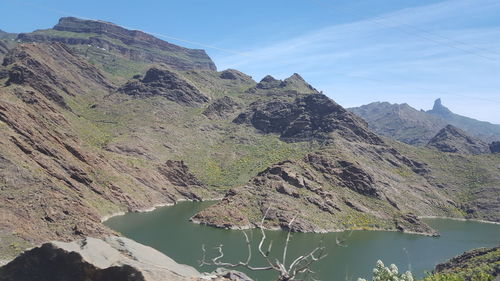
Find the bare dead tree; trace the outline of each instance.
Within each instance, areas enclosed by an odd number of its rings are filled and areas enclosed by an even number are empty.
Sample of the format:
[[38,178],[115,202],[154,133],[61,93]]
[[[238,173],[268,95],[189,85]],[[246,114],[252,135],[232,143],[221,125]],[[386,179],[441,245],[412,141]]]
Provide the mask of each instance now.
[[207,265],[218,266],[230,268],[241,267],[246,268],[252,271],[276,271],[279,275],[277,281],[297,281],[296,277],[300,274],[314,273],[311,269],[311,265],[326,257],[325,248],[320,242],[320,245],[308,253],[298,256],[287,266],[287,253],[291,235],[291,227],[296,218],[296,216],[288,223],[288,232],[282,254],[281,260],[276,258],[274,261],[269,257],[272,247],[272,242],[271,240],[265,252],[262,248],[266,242],[266,236],[263,225],[269,211],[270,207],[266,211],[259,226],[261,231],[262,237],[258,246],[258,251],[260,255],[266,262],[267,266],[258,267],[250,265],[252,257],[252,249],[249,237],[245,232],[243,232],[248,253],[247,258],[243,261],[235,263],[222,262],[221,260],[224,256],[223,248],[222,244],[215,248],[218,252],[218,256],[206,261],[206,250],[203,244],[202,249],[203,254],[200,266]]

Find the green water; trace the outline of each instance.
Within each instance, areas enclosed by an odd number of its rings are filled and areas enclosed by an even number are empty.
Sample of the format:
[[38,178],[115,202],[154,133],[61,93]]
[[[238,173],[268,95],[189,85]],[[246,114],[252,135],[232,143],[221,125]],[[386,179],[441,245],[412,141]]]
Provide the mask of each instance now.
[[[359,277],[371,278],[371,271],[378,259],[383,260],[385,264],[395,263],[401,272],[410,269],[417,277],[422,277],[425,271],[430,271],[437,264],[472,248],[496,246],[500,243],[500,225],[439,219],[427,219],[426,222],[440,232],[441,236],[436,238],[394,232],[362,231],[351,232],[345,247],[336,246],[336,238],[348,235],[340,233],[318,234],[293,233],[289,252],[289,260],[314,248],[322,241],[327,248],[328,256],[313,268],[317,273],[316,278],[324,281],[355,280]],[[205,266],[201,268],[197,265],[202,255],[201,246],[205,243],[207,250],[224,243],[226,261],[242,260],[247,256],[242,231],[224,230],[190,223],[188,219],[198,211],[208,206],[214,202],[191,203],[185,202],[170,207],[163,207],[147,213],[131,213],[108,220],[105,224],[126,236],[146,245],[153,247],[169,256],[178,262],[194,266],[201,271],[210,271],[215,268]],[[286,237],[286,231],[269,231],[265,233],[273,243],[273,254],[279,256]],[[245,272],[257,281],[273,281],[275,275],[269,272]],[[254,250],[260,238],[260,232],[255,230],[247,232],[254,242]],[[254,251],[254,265],[264,265]]]

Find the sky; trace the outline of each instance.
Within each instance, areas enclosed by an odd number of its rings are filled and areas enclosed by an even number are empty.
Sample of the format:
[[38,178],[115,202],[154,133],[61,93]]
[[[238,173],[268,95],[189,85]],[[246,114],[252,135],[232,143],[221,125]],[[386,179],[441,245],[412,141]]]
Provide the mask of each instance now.
[[109,21],[128,28],[145,31],[172,43],[188,47],[205,49],[220,70],[234,68],[249,74],[257,81],[269,74],[281,80],[297,72],[316,88],[345,107],[358,106],[377,101],[387,101],[393,103],[407,103],[418,109],[430,109],[436,98],[441,98],[444,105],[459,114],[500,124],[500,16],[500,0],[450,0],[446,1],[426,0],[266,0],[239,1],[231,0],[134,1],[96,0],[77,1],[57,0],[0,0],[0,8],[3,12],[0,21],[0,29],[17,33],[52,27],[62,15]]

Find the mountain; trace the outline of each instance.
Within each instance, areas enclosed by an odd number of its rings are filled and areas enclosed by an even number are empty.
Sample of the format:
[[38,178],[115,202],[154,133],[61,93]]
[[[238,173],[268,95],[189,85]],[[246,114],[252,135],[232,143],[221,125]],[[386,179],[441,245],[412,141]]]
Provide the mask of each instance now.
[[63,18],[55,28],[17,36],[21,42],[8,51],[0,68],[0,160],[0,240],[0,260],[10,258],[23,249],[50,240],[71,241],[88,236],[99,238],[112,235],[113,231],[103,225],[102,220],[116,213],[147,210],[159,205],[174,204],[181,200],[203,200],[224,197],[220,202],[196,215],[192,220],[220,227],[254,227],[270,206],[265,226],[287,228],[292,218],[297,216],[293,231],[326,231],[346,229],[384,229],[435,235],[434,231],[417,218],[423,215],[498,220],[499,202],[495,195],[500,185],[498,175],[499,155],[461,155],[442,152],[383,139],[371,130],[365,121],[318,91],[296,73],[283,80],[267,76],[258,82],[245,74],[233,69],[217,71],[205,52],[172,45],[139,31],[131,31],[113,24],[100,21]]
[[433,108],[425,112],[427,113],[439,117],[447,122],[447,123],[452,125],[465,131],[470,134],[475,136],[487,142],[491,142],[493,141],[500,140],[500,125],[482,121],[467,117],[456,114],[451,111],[446,107],[442,105],[441,99],[437,99],[434,104]]
[[135,30],[129,30],[109,22],[90,20],[84,20],[72,17],[64,17],[51,29],[39,30],[29,33],[20,33],[17,38],[20,42],[60,42],[72,47],[73,51],[84,56],[94,63],[105,64],[109,72],[137,71],[137,62],[160,63],[177,70],[203,69],[210,70],[216,70],[216,66],[203,50],[190,49],[171,44],[141,31]]
[[472,137],[468,135],[463,131],[451,125],[447,125],[446,127],[441,130],[428,142],[427,147],[434,148],[438,150],[443,152],[447,152],[467,154],[485,154],[490,152],[490,148],[488,144],[476,138]]
[[417,110],[406,104],[392,104],[385,102],[376,102],[361,106],[347,109],[364,119],[368,122],[370,129],[381,135],[389,137],[412,145],[425,146],[441,129],[450,124],[466,132],[470,135],[489,143],[496,140],[500,140],[500,125],[493,124],[458,115],[452,112],[441,104],[441,99],[437,99],[432,110],[427,111]]
[[425,146],[428,142],[439,130],[447,125],[446,121],[436,116],[429,115],[424,112],[417,110],[406,104],[391,104],[387,102],[376,102],[354,108],[349,108],[350,111],[361,117],[368,122],[370,129],[381,135],[389,137],[412,145]]

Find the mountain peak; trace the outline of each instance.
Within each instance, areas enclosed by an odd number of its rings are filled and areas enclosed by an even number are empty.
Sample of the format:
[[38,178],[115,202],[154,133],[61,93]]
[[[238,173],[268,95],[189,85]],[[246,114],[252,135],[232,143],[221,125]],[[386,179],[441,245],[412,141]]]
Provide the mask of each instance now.
[[442,104],[442,102],[441,98],[439,98],[435,100],[433,108],[433,109],[429,111],[433,113],[437,113],[446,114],[451,113],[451,111],[446,107]]
[[480,140],[469,135],[462,130],[452,125],[448,124],[442,129],[431,139],[427,145],[427,147],[431,147],[444,152],[448,152],[466,154],[480,154],[489,152],[489,148],[487,144]]

